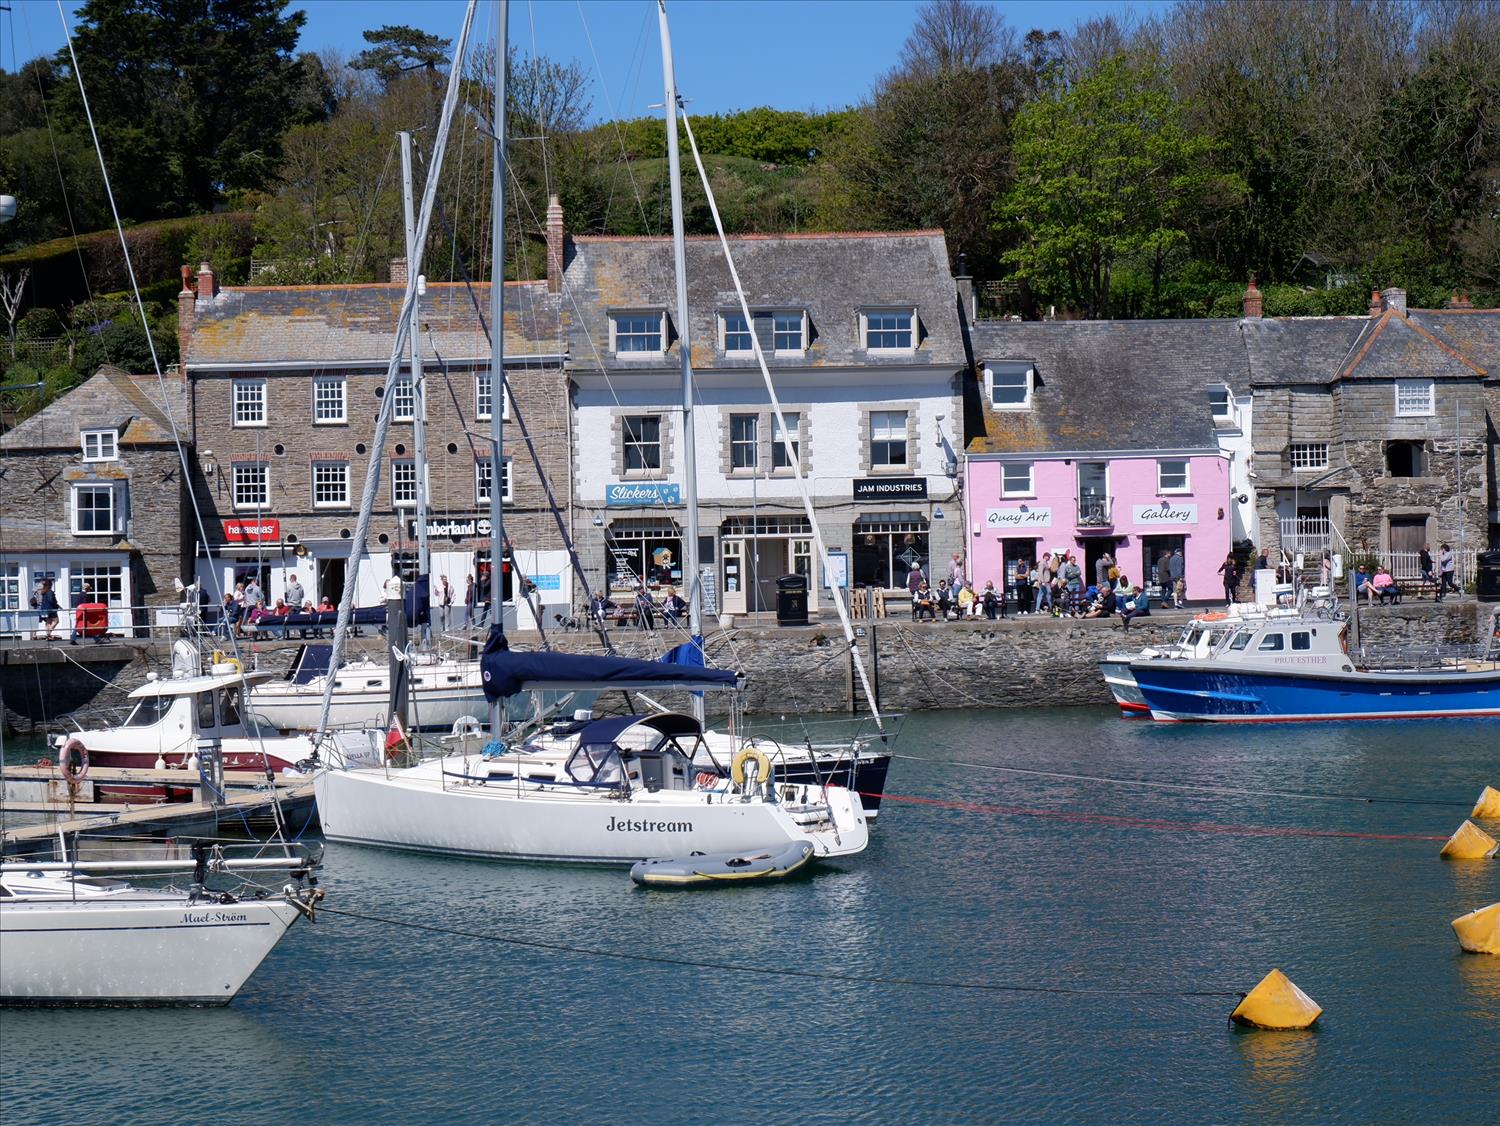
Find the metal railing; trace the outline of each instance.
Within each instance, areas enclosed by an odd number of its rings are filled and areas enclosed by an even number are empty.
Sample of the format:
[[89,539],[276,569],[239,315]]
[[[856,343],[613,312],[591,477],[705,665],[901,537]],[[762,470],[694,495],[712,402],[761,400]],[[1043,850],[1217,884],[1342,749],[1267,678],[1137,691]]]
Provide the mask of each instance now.
[[[1378,553],[1379,561],[1399,583],[1403,581],[1416,581],[1422,578],[1419,552],[1409,551],[1389,551]],[[1477,573],[1477,551],[1473,549],[1453,550],[1455,569],[1455,581],[1460,588],[1466,588],[1473,584]],[[1439,566],[1438,555],[1433,552],[1433,568],[1435,574]]]
[[1101,496],[1083,496],[1078,499],[1077,510],[1077,527],[1108,527],[1112,525],[1110,498]]
[[1280,517],[1280,548],[1292,555],[1318,553],[1331,549],[1334,543],[1334,530],[1330,519],[1325,517],[1297,517]]

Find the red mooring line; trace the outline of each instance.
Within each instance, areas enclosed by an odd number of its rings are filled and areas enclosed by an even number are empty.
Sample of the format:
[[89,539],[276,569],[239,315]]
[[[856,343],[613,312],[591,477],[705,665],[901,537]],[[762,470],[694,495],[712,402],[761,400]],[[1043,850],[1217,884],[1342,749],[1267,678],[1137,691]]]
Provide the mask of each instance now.
[[1277,836],[1399,841],[1446,841],[1448,837],[1440,835],[1382,833],[1261,826],[1244,826],[1138,818],[1079,812],[1049,810],[1012,806],[1003,806],[917,796],[887,794],[861,794],[867,797],[879,797],[885,801],[912,803],[968,812],[1007,816],[1031,816],[1080,823],[1097,824],[1125,828],[1251,836]]

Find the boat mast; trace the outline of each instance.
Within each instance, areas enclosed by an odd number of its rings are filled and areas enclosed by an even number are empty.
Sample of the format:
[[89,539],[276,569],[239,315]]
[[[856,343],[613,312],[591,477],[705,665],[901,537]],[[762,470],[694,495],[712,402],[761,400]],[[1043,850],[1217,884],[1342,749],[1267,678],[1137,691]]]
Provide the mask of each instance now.
[[[658,0],[659,22],[665,89],[665,113],[669,162],[676,300],[675,316],[680,360],[682,406],[682,444],[684,464],[684,502],[686,510],[683,555],[683,567],[689,610],[689,629],[693,644],[701,647],[703,634],[701,582],[699,572],[699,522],[694,423],[694,393],[688,312],[681,174],[677,119],[678,98],[665,0]],[[693,695],[692,702],[693,716],[701,722],[705,714],[702,695]]]
[[[411,307],[409,328],[410,368],[414,405],[413,436],[416,483],[415,509],[418,550],[418,576],[428,576],[430,597],[430,548],[428,534],[428,505],[425,400],[425,381],[420,349],[420,301],[425,287],[422,278],[418,277]],[[416,268],[417,257],[415,245],[416,232],[412,170],[412,135],[403,130],[399,135],[401,144],[406,252],[406,259],[409,271]],[[430,636],[430,626],[422,635]]]
[[[505,157],[508,50],[508,0],[499,0],[495,47],[495,78],[493,120],[492,195],[492,264],[490,284],[491,354],[490,358],[491,428],[490,517],[491,522],[490,581],[491,618],[489,628],[491,640],[504,634],[503,565],[505,543],[501,484],[503,468],[504,336]],[[503,710],[500,700],[490,701],[490,739],[499,739]]]

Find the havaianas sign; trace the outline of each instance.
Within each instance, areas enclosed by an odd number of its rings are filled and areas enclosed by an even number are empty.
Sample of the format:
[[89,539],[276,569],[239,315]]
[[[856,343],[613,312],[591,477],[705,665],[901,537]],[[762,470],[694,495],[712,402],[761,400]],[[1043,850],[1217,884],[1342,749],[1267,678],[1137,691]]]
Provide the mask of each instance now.
[[680,487],[677,483],[655,482],[608,483],[605,489],[605,505],[612,506],[676,505],[681,504]]
[[1196,505],[1174,506],[1164,500],[1155,504],[1140,504],[1132,507],[1132,519],[1135,524],[1151,526],[1191,525],[1198,523],[1198,510]]

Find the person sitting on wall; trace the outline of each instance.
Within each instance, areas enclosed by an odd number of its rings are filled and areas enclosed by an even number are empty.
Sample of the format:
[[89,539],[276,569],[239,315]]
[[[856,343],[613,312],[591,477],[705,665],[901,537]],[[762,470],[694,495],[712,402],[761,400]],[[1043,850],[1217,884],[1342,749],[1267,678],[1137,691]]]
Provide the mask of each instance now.
[[644,630],[655,630],[655,604],[647,586],[643,583],[638,586],[635,597],[635,624]]
[[924,580],[912,596],[912,617],[914,621],[923,619],[936,620],[936,599],[934,593]]
[[971,585],[966,583],[959,589],[955,603],[955,616],[960,619],[973,617],[975,612],[975,596]]
[[663,621],[670,626],[676,626],[680,624],[680,620],[686,615],[689,607],[687,602],[677,594],[674,587],[669,585],[664,589],[662,607]]
[[1362,562],[1357,568],[1354,575],[1355,593],[1356,597],[1364,596],[1373,602],[1374,598],[1374,593],[1370,586],[1371,576]]
[[1376,572],[1369,584],[1372,600],[1384,603],[1401,604],[1401,590],[1385,566],[1377,566]]
[[951,589],[947,578],[939,581],[936,596],[937,615],[939,620],[952,620],[954,616],[954,600],[957,591],[956,587]]
[[1003,614],[1004,602],[1003,596],[995,587],[993,580],[988,580],[979,597],[979,602],[985,618],[989,620],[995,620]]
[[610,599],[604,590],[596,590],[592,595],[590,600],[589,613],[596,626],[602,629],[606,626],[607,620],[611,612],[618,609],[618,605]]
[[1120,608],[1122,619],[1122,628],[1128,630],[1131,620],[1139,616],[1150,616],[1149,596],[1144,588],[1133,588],[1127,592],[1124,602]]
[[1113,587],[1107,584],[1097,591],[1087,610],[1083,616],[1089,619],[1107,618],[1112,617],[1116,607],[1116,596]]

